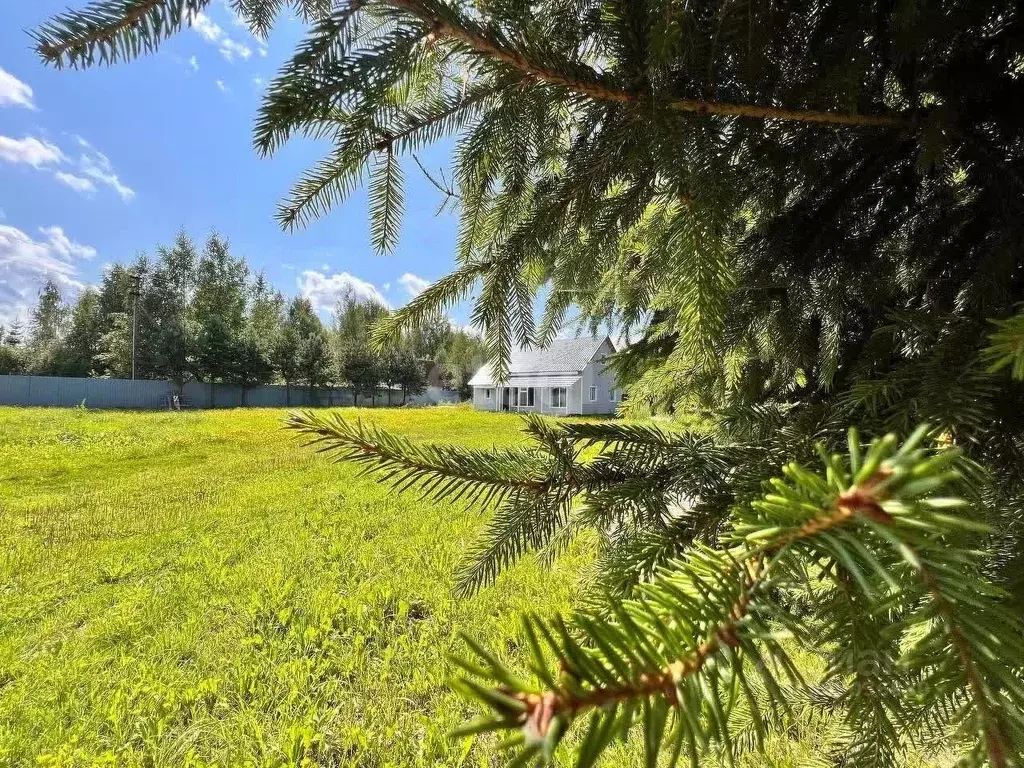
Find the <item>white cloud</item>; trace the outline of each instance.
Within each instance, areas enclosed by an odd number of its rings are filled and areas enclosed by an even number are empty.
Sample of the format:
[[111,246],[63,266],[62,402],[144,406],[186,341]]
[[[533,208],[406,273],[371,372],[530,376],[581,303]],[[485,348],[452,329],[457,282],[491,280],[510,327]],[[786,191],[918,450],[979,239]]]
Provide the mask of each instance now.
[[415,297],[424,291],[432,283],[412,273],[407,272],[398,278],[398,282],[406,291],[410,297]]
[[194,72],[198,72],[199,68],[197,57],[193,55],[189,58],[188,63]]
[[371,300],[387,305],[384,296],[372,283],[362,280],[346,272],[329,275],[313,270],[304,270],[297,281],[301,294],[310,300],[316,310],[328,310],[333,308],[337,302],[347,297],[351,297],[362,301]]
[[229,91],[229,89],[221,79],[217,79],[215,82],[216,86],[220,91],[225,93]]
[[231,21],[234,26],[243,28],[246,32],[255,42],[259,57],[265,57],[268,55],[268,51],[261,37],[253,33],[248,22],[239,14],[228,0],[224,0],[222,4],[226,12],[230,16]]
[[135,196],[135,191],[123,183],[115,172],[108,157],[94,148],[79,137],[81,145],[87,148],[87,152],[80,155],[79,170],[85,176],[95,181],[114,189],[124,202],[130,202]]
[[58,253],[66,258],[77,258],[92,259],[98,254],[95,248],[79,244],[70,240],[61,227],[57,226],[41,227],[40,232],[47,236],[50,246]]
[[252,81],[254,85],[258,88],[262,86],[264,82],[262,78],[258,76],[255,76]]
[[17,106],[34,110],[36,109],[33,99],[33,91],[31,87],[0,67],[0,107],[7,106]]
[[71,241],[60,227],[41,228],[44,239],[38,241],[16,227],[0,225],[0,323],[6,324],[16,319],[26,319],[39,289],[45,280],[52,279],[69,298],[85,286],[77,277],[77,260],[96,256],[96,249]]
[[232,62],[236,56],[246,61],[252,54],[252,50],[246,45],[235,41],[230,38],[226,37],[220,42],[219,49],[220,53],[227,61]]
[[385,293],[386,292],[390,291],[391,286],[391,282],[386,282],[382,285],[382,289]]
[[55,178],[61,183],[82,194],[90,195],[95,192],[95,184],[89,179],[69,173],[60,171],[55,173]]
[[231,38],[220,26],[204,13],[198,11],[191,19],[191,26],[203,39],[217,46],[220,53],[227,61],[231,62],[238,58],[246,60],[253,54],[250,47]]
[[211,19],[205,13],[197,12],[191,20],[191,26],[199,35],[209,42],[217,42],[223,37],[224,33],[222,29]]
[[48,170],[54,166],[63,164],[65,169],[57,169],[53,174],[57,181],[82,194],[91,194],[95,192],[97,183],[113,188],[124,202],[134,199],[135,191],[122,182],[114,170],[108,157],[94,147],[85,138],[74,136],[77,143],[83,150],[76,163],[57,146],[49,141],[28,137],[18,140],[0,135],[0,161],[27,164],[38,170]]
[[57,146],[49,142],[40,140],[33,137],[26,137],[20,140],[0,135],[0,160],[12,163],[24,163],[32,166],[37,169],[41,167],[58,163],[63,159],[63,154]]

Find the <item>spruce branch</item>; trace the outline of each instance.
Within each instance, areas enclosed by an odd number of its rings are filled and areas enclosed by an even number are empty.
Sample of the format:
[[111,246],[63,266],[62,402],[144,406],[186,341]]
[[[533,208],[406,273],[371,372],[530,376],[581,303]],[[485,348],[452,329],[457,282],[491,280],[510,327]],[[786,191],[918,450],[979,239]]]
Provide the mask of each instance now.
[[520,493],[504,502],[489,521],[484,531],[467,551],[456,574],[455,594],[467,598],[494,582],[500,574],[528,552],[543,550],[567,524],[573,495],[564,488],[554,491],[530,489],[530,493]]
[[989,364],[988,371],[994,373],[1009,367],[1014,380],[1024,380],[1024,313],[1020,313],[1005,320],[992,321],[995,329],[989,336],[989,344],[983,351],[983,360]]
[[374,326],[372,340],[373,344],[379,349],[383,349],[399,340],[404,329],[415,326],[429,317],[454,305],[466,297],[477,282],[486,275],[490,268],[490,264],[473,262],[463,265],[453,272],[432,284],[406,304],[383,318]]
[[486,99],[495,95],[509,86],[505,85],[477,89],[460,99],[453,102],[448,106],[430,115],[411,119],[408,126],[394,134],[385,135],[373,145],[373,150],[382,151],[395,144],[399,144],[415,134],[479,104]]
[[404,179],[399,159],[390,143],[379,157],[372,176],[369,190],[371,229],[371,241],[375,250],[381,254],[391,252],[397,244],[401,226],[401,210],[404,205]]
[[363,466],[365,472],[378,475],[398,490],[417,489],[425,496],[433,499],[484,505],[501,502],[524,493],[532,494],[543,493],[550,489],[553,480],[545,472],[547,463],[543,455],[532,449],[471,450],[455,446],[430,445],[420,446],[372,424],[344,419],[336,412],[299,411],[291,413],[285,422],[285,427],[311,438],[305,445],[316,446],[318,452],[330,454],[334,461],[350,461]]
[[212,0],[98,0],[78,12],[68,11],[53,18],[32,33],[38,55],[46,62],[59,68],[65,65],[74,67],[91,65],[98,50],[104,63],[114,63],[119,60],[134,58],[143,52],[149,53],[155,51],[161,41],[178,31],[184,22],[189,23]]
[[[637,106],[655,100],[653,94],[626,90],[606,84],[599,73],[579,63],[573,63],[572,68],[583,73],[573,75],[535,63],[526,56],[499,44],[479,33],[431,10],[429,5],[418,0],[383,0],[386,4],[412,13],[429,26],[434,37],[454,40],[474,51],[501,62],[517,70],[538,83],[559,86],[596,100]],[[713,101],[670,97],[665,100],[665,105],[672,110],[700,115],[713,115],[764,120],[778,120],[835,125],[856,126],[894,127],[904,124],[906,118],[895,115],[869,115],[746,104],[737,104]]]
[[[639,599],[610,603],[602,614],[578,613],[570,625],[533,619],[525,621],[533,671],[545,686],[539,690],[521,681],[490,653],[470,641],[475,660],[456,660],[470,674],[455,685],[463,694],[483,704],[490,713],[464,730],[510,730],[518,734],[509,741],[521,760],[548,759],[576,720],[590,711],[589,726],[579,748],[579,765],[591,766],[614,735],[626,736],[634,725],[642,726],[648,763],[653,765],[666,742],[675,756],[685,747],[694,763],[713,743],[730,748],[729,717],[738,690],[749,708],[760,706],[745,676],[757,671],[774,706],[786,704],[786,697],[763,653],[788,676],[796,673],[777,641],[776,623],[802,637],[804,630],[775,595],[806,580],[803,563],[828,561],[823,575],[835,574],[883,617],[893,606],[882,607],[869,575],[893,587],[886,600],[901,603],[905,633],[921,626],[931,634],[901,661],[916,675],[948,675],[975,700],[972,707],[954,716],[978,722],[971,730],[993,765],[1003,767],[1024,736],[1019,726],[1024,693],[1016,680],[1024,655],[1014,648],[1021,621],[999,607],[1001,594],[986,584],[974,588],[978,599],[950,598],[956,582],[937,574],[956,571],[942,559],[973,557],[954,545],[959,533],[977,524],[945,512],[961,502],[936,496],[954,477],[955,452],[933,453],[921,447],[928,430],[920,429],[900,447],[893,436],[874,441],[864,453],[852,431],[848,461],[820,450],[826,473],[813,473],[794,463],[784,467],[785,480],[772,480],[773,492],[737,512],[728,548],[718,551],[698,547],[641,589]],[[914,608],[931,594],[942,623]],[[957,664],[942,655],[949,643],[958,647]],[[557,679],[549,670],[552,655],[563,671]],[[972,618],[985,626],[980,632],[970,628]],[[671,714],[675,727],[666,729]]]
[[[55,18],[35,32],[36,50],[45,62],[60,66],[66,63],[74,66],[91,64],[96,50],[100,50],[105,60],[111,62],[156,50],[161,40],[171,35],[209,4],[209,0],[100,0],[80,11],[68,12]],[[412,14],[428,26],[431,40],[445,38],[461,43],[473,51],[511,67],[537,83],[558,86],[599,101],[631,105],[657,102],[657,95],[642,91],[624,89],[608,84],[598,72],[579,63],[572,64],[572,73],[534,62],[527,56],[495,41],[455,19],[455,14],[446,9],[444,14],[421,0],[382,0],[386,5]],[[894,127],[904,124],[905,117],[897,115],[871,115],[670,97],[663,102],[670,110],[699,115],[712,115],[762,120],[779,120],[842,126]],[[245,6],[259,31],[265,33],[273,14],[255,3],[252,8]],[[365,5],[361,0],[351,3],[355,10]]]

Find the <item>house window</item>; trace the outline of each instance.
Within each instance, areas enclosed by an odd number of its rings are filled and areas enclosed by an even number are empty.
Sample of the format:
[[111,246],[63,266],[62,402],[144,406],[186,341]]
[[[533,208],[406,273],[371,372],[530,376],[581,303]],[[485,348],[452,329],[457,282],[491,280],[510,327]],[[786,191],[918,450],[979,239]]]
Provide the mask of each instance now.
[[485,389],[485,398],[489,400],[492,398],[492,391],[490,388],[486,388],[488,389]]
[[517,397],[516,404],[521,407],[530,407],[534,406],[534,388],[530,387],[531,388],[519,388],[516,392]]
[[610,402],[614,402],[616,401],[616,397],[617,391],[614,387],[609,390],[609,400]]
[[551,406],[555,408],[565,408],[567,400],[566,395],[566,387],[553,387],[551,390]]
[[597,390],[596,386],[591,386],[589,389],[589,401],[594,403],[597,399]]

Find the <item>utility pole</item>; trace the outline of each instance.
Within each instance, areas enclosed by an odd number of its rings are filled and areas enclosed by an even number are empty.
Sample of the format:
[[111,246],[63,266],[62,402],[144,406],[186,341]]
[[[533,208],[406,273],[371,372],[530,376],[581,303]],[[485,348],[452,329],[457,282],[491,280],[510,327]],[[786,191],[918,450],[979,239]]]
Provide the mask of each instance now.
[[140,291],[141,274],[137,273],[130,273],[129,277],[132,281],[132,286],[130,294],[133,299],[132,318],[132,367],[131,378],[135,381],[136,375],[136,348],[137,326],[137,307]]

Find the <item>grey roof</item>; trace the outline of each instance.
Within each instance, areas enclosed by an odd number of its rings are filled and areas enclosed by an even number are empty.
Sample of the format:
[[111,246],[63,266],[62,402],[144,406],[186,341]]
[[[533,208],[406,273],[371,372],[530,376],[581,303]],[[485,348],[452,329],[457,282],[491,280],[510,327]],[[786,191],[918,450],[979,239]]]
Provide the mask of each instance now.
[[[552,341],[550,345],[544,348],[527,347],[514,350],[509,363],[509,382],[530,374],[578,375],[595,356],[606,341],[614,349],[607,337],[596,338],[559,339]],[[483,366],[469,381],[470,386],[493,386],[495,382],[489,362]]]

